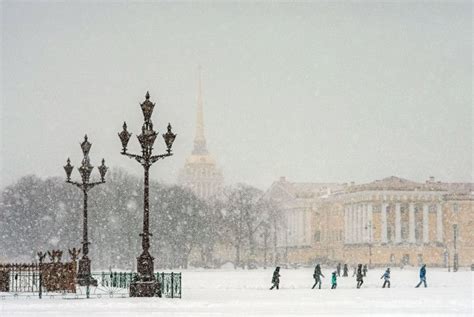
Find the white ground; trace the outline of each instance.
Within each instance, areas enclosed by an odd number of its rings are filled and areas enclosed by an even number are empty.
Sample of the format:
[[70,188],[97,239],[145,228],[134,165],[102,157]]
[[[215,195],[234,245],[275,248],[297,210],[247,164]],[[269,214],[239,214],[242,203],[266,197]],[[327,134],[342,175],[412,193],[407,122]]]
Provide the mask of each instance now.
[[350,316],[363,315],[420,316],[473,316],[473,272],[465,271],[453,273],[428,268],[427,274],[428,288],[414,288],[418,281],[418,273],[417,269],[392,270],[392,289],[381,289],[382,280],[380,280],[383,269],[370,270],[362,289],[355,289],[355,280],[351,277],[338,279],[338,289],[330,290],[330,269],[324,269],[323,290],[311,290],[312,282],[312,269],[281,269],[281,287],[279,291],[269,291],[272,270],[237,271],[231,270],[191,270],[183,271],[183,299],[135,298],[51,299],[10,299],[0,300],[0,317],[21,316],[83,316],[88,317],[105,316],[297,316],[345,315]]

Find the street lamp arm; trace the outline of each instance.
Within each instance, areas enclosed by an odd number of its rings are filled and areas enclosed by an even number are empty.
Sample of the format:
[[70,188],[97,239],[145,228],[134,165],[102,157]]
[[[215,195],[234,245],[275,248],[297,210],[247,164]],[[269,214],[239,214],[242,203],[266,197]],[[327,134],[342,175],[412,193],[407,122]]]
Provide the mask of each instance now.
[[145,164],[146,160],[144,157],[136,154],[132,154],[124,152],[121,152],[121,154],[126,156],[132,159],[134,159],[139,163],[143,165]]
[[78,187],[81,189],[83,189],[83,185],[85,184],[69,180],[66,180],[66,183],[69,183]]
[[143,157],[139,155],[135,154],[131,154],[126,152],[121,152],[121,154],[127,156],[127,157],[137,159],[135,160],[143,159]]
[[164,159],[165,158],[174,155],[171,153],[163,153],[165,154],[157,155],[150,157],[150,163],[154,163],[160,159]]
[[86,184],[87,189],[90,189],[96,186],[97,185],[105,183],[105,179],[104,181],[100,181]]

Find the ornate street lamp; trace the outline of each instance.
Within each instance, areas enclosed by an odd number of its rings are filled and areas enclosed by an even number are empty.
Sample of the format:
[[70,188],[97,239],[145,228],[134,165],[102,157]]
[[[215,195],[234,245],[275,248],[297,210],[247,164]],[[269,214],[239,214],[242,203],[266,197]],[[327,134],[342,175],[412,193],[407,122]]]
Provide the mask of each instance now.
[[90,163],[89,156],[89,152],[92,145],[88,140],[87,135],[85,135],[84,140],[80,145],[84,156],[81,165],[78,169],[81,176],[81,182],[77,182],[71,181],[71,174],[74,168],[70,163],[70,158],[67,159],[67,163],[64,167],[67,177],[66,182],[74,185],[78,187],[82,190],[84,198],[83,207],[83,237],[82,246],[83,255],[79,262],[79,267],[77,275],[77,281],[79,285],[84,286],[91,286],[89,285],[97,286],[97,280],[94,279],[91,274],[91,261],[88,256],[89,247],[88,236],[88,191],[97,185],[105,183],[105,177],[107,170],[104,159],[102,159],[102,163],[98,168],[100,174],[101,180],[97,182],[90,182],[90,177],[93,167]]
[[141,134],[137,136],[139,142],[141,146],[142,151],[141,155],[127,153],[127,145],[130,139],[131,133],[128,132],[126,123],[124,122],[122,131],[118,134],[122,144],[122,150],[121,154],[134,159],[142,165],[144,169],[144,206],[143,231],[140,235],[142,238],[142,252],[137,259],[137,263],[138,279],[130,285],[130,297],[150,297],[157,296],[161,297],[161,291],[159,282],[155,278],[154,273],[154,259],[149,253],[151,233],[149,231],[149,170],[152,164],[161,159],[172,156],[171,149],[177,134],[172,134],[172,127],[168,123],[167,132],[163,136],[167,149],[166,153],[158,155],[152,155],[153,145],[158,134],[153,128],[151,117],[155,104],[151,102],[148,91],[145,96],[146,100],[140,104],[144,118],[144,122]]

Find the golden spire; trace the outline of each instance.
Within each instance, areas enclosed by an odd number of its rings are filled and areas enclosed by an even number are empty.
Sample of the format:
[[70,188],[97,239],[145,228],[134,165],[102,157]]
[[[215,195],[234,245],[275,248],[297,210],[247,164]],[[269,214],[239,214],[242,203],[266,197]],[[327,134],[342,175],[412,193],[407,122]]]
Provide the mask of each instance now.
[[198,85],[197,106],[196,129],[196,134],[195,134],[193,154],[207,154],[206,141],[204,135],[204,128],[203,107],[202,88],[201,69],[201,65],[198,68]]

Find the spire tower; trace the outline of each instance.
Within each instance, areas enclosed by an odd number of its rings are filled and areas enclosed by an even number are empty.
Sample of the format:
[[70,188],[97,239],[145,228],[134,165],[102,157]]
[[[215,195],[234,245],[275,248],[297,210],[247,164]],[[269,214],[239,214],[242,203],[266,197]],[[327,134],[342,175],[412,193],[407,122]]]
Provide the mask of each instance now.
[[196,128],[194,143],[193,154],[200,155],[207,154],[208,152],[205,139],[204,132],[204,123],[203,106],[202,87],[201,68],[199,65],[198,72],[198,86],[197,105]]
[[201,66],[198,69],[198,85],[197,102],[196,125],[194,144],[191,155],[187,158],[184,166],[180,173],[178,181],[179,184],[192,190],[199,198],[206,200],[220,195],[224,182],[222,172],[218,167],[215,160],[208,151],[204,134],[204,126],[203,103],[202,89]]

